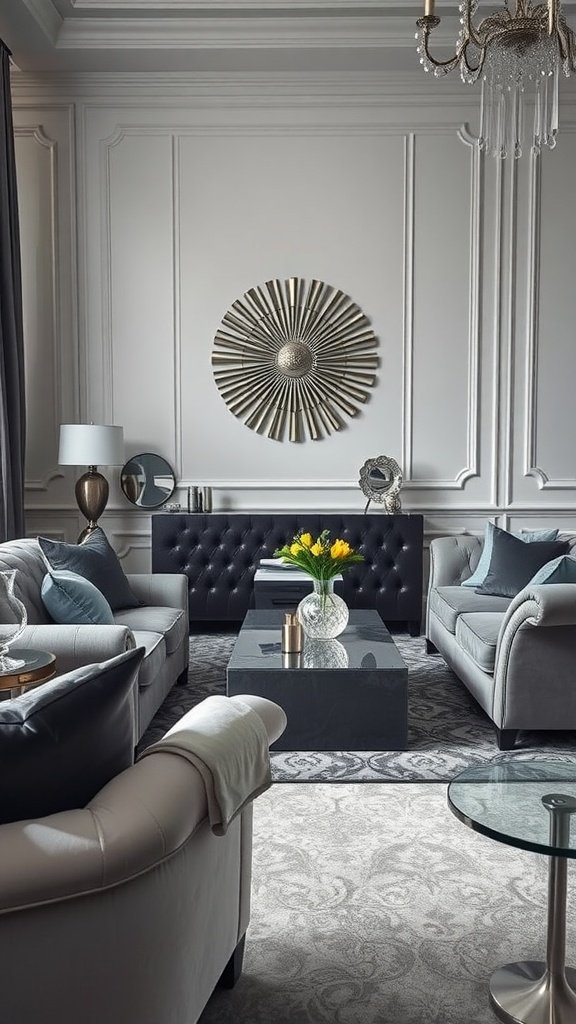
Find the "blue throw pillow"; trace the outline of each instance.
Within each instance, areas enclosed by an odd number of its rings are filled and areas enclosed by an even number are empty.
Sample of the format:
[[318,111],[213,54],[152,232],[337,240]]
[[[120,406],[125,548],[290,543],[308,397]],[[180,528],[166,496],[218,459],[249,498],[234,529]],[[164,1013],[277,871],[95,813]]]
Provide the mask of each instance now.
[[115,621],[110,605],[102,593],[88,580],[73,572],[63,570],[47,573],[42,583],[41,596],[44,605],[55,624],[96,624],[113,625]]
[[71,571],[89,580],[104,596],[113,612],[119,609],[139,606],[140,602],[133,594],[116,554],[107,539],[102,529],[98,527],[79,545],[69,544],[39,537],[38,542],[50,569]]
[[536,585],[570,583],[576,583],[576,558],[569,555],[563,555],[548,562],[538,570],[527,586]]
[[[493,547],[495,524],[488,522],[485,528],[484,544],[480,559],[471,577],[462,582],[461,586],[475,588],[483,584],[488,573]],[[516,532],[511,534],[526,543],[555,541],[558,535],[558,529],[541,529]]]
[[529,584],[538,570],[548,562],[567,553],[569,544],[565,541],[524,543],[521,539],[514,536],[510,533],[495,527],[489,571],[483,584],[475,589],[477,594],[493,595],[512,598]]

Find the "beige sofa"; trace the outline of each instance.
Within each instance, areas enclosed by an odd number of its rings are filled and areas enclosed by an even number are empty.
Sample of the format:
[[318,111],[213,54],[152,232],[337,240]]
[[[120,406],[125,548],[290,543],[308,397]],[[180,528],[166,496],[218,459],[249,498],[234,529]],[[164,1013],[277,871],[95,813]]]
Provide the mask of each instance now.
[[[474,589],[461,586],[462,581],[470,577],[478,564],[483,543],[480,538],[462,535],[433,540],[430,546],[430,577],[428,594],[426,635],[428,653],[438,651],[495,724],[498,746],[502,749],[512,749],[519,730],[576,730],[576,583],[527,587],[512,599],[477,594]],[[558,539],[570,542],[570,553],[576,554],[576,534],[560,534]]]
[[188,581],[184,574],[136,574],[127,576],[132,592],[144,604],[140,607],[121,610],[114,614],[116,625],[57,625],[52,622],[43,605],[40,594],[42,582],[47,570],[39,545],[35,539],[21,539],[0,544],[0,570],[16,569],[15,594],[26,606],[29,624],[18,642],[18,647],[49,651],[56,655],[58,673],[62,674],[81,665],[103,662],[132,647],[144,647],[146,652],[139,674],[135,718],[136,740],[140,739],[168,692],[179,679],[184,681],[187,675],[189,652]]
[[[85,808],[30,821],[0,825],[0,961],[2,965],[1,1021],[13,1024],[195,1024],[219,979],[230,987],[239,974],[250,911],[252,808],[250,803],[230,825],[225,836],[215,836],[208,825],[206,790],[198,770],[186,759],[187,731],[193,724],[195,708],[172,731],[182,749],[177,753],[156,751],[112,780]],[[244,696],[229,699],[249,705],[262,717],[271,743],[281,735],[287,721],[281,708],[263,698]]]

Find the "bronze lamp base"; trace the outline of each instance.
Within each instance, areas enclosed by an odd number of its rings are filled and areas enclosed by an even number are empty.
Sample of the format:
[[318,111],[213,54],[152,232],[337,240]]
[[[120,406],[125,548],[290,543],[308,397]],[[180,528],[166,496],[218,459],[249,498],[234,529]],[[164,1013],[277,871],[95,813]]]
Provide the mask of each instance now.
[[99,526],[97,521],[102,514],[106,506],[109,493],[109,486],[105,477],[97,471],[97,466],[90,466],[87,472],[80,477],[75,486],[75,493],[78,507],[89,523],[80,534],[77,543],[81,543]]

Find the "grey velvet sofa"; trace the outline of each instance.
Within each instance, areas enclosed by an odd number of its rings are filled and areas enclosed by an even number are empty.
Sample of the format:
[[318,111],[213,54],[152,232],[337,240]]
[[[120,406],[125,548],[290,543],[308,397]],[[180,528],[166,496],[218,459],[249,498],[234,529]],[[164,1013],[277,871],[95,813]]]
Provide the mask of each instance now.
[[[224,987],[231,987],[241,970],[244,937],[249,922],[252,849],[252,804],[246,804],[223,836],[215,836],[208,825],[206,788],[200,773],[185,755],[195,712],[193,708],[174,728],[181,752],[156,751],[112,779],[86,806],[42,818],[0,825],[0,957],[3,963],[1,1021],[9,1024],[195,1024],[219,979]],[[287,721],[281,707],[254,695],[229,698],[251,706],[263,721],[271,743],[281,735]]]
[[[494,723],[499,749],[513,749],[519,730],[576,730],[576,583],[527,587],[512,599],[477,594],[474,589],[461,586],[462,581],[470,577],[478,564],[483,544],[482,539],[465,535],[435,539],[430,546],[430,576],[427,607],[426,640],[428,653],[439,652]],[[576,534],[560,534],[558,540],[568,540],[571,554],[576,555]]]
[[58,675],[79,666],[107,660],[135,646],[144,647],[146,653],[140,669],[135,714],[135,741],[139,740],[169,691],[178,680],[186,678],[189,654],[188,583],[186,576],[178,574],[136,574],[127,576],[132,592],[143,604],[139,607],[120,610],[114,614],[116,625],[56,625],[50,619],[40,597],[42,581],[48,569],[36,539],[21,539],[0,544],[0,571],[16,569],[15,594],[27,608],[28,626],[18,642],[18,647],[49,651],[56,655]]

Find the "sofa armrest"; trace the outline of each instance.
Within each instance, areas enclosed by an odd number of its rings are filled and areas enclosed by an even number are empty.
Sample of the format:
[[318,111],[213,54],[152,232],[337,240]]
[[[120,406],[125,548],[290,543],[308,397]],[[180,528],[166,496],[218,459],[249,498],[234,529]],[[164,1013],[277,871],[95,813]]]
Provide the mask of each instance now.
[[73,625],[40,624],[27,626],[18,641],[19,647],[52,652],[56,657],[56,668],[59,675],[78,667],[107,660],[135,647],[136,643],[131,629],[120,625]]
[[544,586],[528,586],[513,599],[503,618],[497,646],[494,678],[493,719],[499,728],[533,728],[536,721],[541,729],[576,729],[576,584],[555,584]]
[[430,544],[430,565],[429,590],[441,586],[457,586],[470,577],[478,564],[483,544],[482,538],[469,535],[459,535],[449,537],[435,538]]
[[528,586],[518,593],[507,609],[502,625],[501,634],[509,628],[515,629],[524,622],[535,627],[544,626],[567,626],[576,625],[576,584],[566,583],[538,586]]
[[[130,880],[162,863],[188,841],[207,818],[206,790],[199,771],[185,758],[159,751],[152,753],[114,778],[93,798],[85,809],[68,811],[32,821],[10,823],[0,826],[0,914],[98,891]],[[283,730],[286,720],[281,708],[262,697],[231,697],[231,701],[249,703],[263,720],[271,743]],[[195,709],[191,709],[175,727],[185,737],[189,721],[194,718]],[[225,844],[227,837],[218,837],[215,842]],[[230,833],[240,822],[238,818],[229,829]]]
[[188,617],[188,578],[185,574],[177,573],[158,573],[156,574],[128,574],[127,578],[134,595],[145,605],[162,606],[183,609]]

